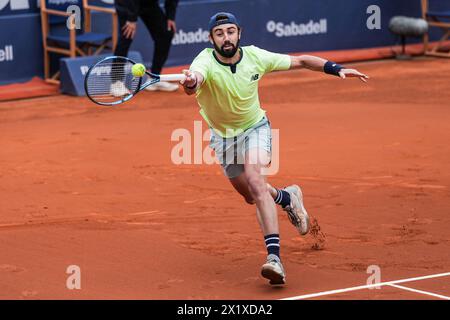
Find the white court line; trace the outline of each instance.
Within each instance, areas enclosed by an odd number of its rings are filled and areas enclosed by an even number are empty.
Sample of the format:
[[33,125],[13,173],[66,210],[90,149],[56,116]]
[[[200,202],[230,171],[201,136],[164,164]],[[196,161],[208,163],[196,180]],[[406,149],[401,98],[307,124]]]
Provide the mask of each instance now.
[[407,282],[422,280],[440,277],[450,276],[450,272],[445,272],[447,273],[443,273],[425,276],[410,278],[392,281],[376,283],[374,284],[351,287],[343,289],[332,290],[309,294],[280,299],[281,300],[298,300],[312,298],[321,296],[330,295],[347,292],[378,287],[388,285],[400,283]]
[[450,297],[445,296],[437,294],[430,292],[419,290],[411,288],[393,284],[389,284],[388,286],[389,286],[405,290],[426,295],[428,295],[446,300],[450,300]]

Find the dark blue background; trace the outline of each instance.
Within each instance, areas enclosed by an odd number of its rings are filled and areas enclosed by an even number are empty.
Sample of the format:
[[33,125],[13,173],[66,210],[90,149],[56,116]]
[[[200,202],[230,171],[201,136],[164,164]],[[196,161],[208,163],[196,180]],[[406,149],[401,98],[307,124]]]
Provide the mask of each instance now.
[[[253,44],[275,52],[300,52],[362,48],[393,45],[396,40],[387,28],[390,18],[395,15],[405,15],[415,17],[421,17],[420,0],[209,0],[181,0],[177,12],[177,24],[179,32],[197,32],[200,28],[206,30],[209,17],[217,11],[229,11],[235,13],[243,26],[242,45]],[[24,81],[34,76],[43,76],[43,56],[41,28],[39,9],[36,4],[39,0],[8,0],[12,1],[28,1],[30,9],[12,11],[9,4],[0,11],[0,51],[7,45],[13,45],[14,61],[0,61],[0,83]],[[327,34],[321,34],[285,37],[280,38],[267,31],[266,25],[269,20],[290,24],[292,20],[295,24],[308,23],[311,19],[316,22],[323,18],[327,20]],[[194,56],[204,48],[210,45],[208,41],[198,43],[173,45],[166,66],[189,64]],[[139,22],[137,35],[131,48],[141,53],[147,66],[151,63],[153,52],[153,43],[143,24]],[[378,5],[381,9],[382,30],[370,30],[365,26],[369,15],[365,12],[369,5]],[[110,15],[95,14],[94,31],[110,30]],[[430,0],[433,9],[450,9],[450,0]],[[110,7],[111,0],[95,0],[96,4]],[[66,32],[64,21],[53,32]],[[441,33],[433,30],[433,38],[437,38]],[[421,39],[411,39],[410,42],[417,42]],[[63,8],[75,0],[71,0]],[[0,5],[6,1],[0,0]]]

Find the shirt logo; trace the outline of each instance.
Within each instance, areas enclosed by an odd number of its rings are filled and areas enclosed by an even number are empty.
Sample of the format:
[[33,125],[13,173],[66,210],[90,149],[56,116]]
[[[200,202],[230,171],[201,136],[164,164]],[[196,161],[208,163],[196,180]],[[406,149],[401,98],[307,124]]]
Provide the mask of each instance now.
[[251,77],[251,81],[255,81],[259,79],[259,74],[256,74]]

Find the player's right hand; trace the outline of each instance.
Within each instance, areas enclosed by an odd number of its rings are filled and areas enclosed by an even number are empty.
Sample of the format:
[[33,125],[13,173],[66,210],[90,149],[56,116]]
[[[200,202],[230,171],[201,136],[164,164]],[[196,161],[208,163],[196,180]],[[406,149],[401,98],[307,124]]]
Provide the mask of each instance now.
[[186,78],[180,81],[180,84],[184,86],[185,87],[192,87],[197,83],[197,79],[195,73],[189,70],[186,70],[186,69],[182,71],[186,76]]

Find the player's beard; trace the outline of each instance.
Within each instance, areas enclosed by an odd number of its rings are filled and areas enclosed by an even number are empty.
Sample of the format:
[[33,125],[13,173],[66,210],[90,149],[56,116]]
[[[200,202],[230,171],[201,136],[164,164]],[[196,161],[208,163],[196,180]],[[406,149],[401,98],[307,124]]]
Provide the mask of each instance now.
[[[229,41],[227,41],[219,48],[217,45],[215,41],[213,41],[214,47],[215,49],[222,57],[227,58],[232,58],[236,53],[239,47],[239,42],[240,42],[239,38],[236,44],[237,45],[235,45]],[[225,45],[231,45],[232,47],[231,49],[227,49],[227,50],[224,49]]]

